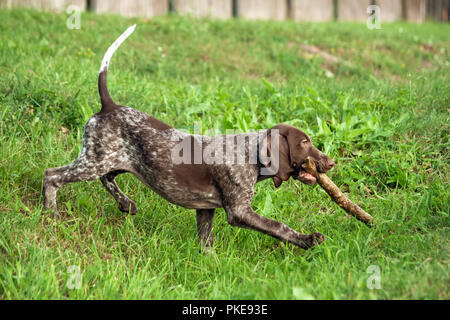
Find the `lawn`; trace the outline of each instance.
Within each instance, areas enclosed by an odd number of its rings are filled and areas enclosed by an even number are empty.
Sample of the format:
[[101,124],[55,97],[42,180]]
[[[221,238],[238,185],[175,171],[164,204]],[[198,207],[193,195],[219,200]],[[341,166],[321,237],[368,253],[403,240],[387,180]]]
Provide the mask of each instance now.
[[[197,20],[173,16],[145,20],[82,14],[80,31],[66,28],[67,16],[31,11],[0,11],[0,299],[450,299],[449,252],[449,206],[450,24],[382,23],[382,30],[369,30],[364,23],[313,23]],[[168,203],[129,175],[118,176],[118,185],[137,203],[140,211],[135,217],[122,213],[99,181],[66,185],[58,192],[58,205],[64,220],[54,222],[43,208],[41,192],[44,169],[71,163],[80,152],[83,124],[100,109],[96,77],[105,49],[130,25],[136,23],[138,29],[116,52],[109,70],[109,89],[116,102],[139,109],[175,127],[193,132],[194,121],[201,121],[203,129],[255,131],[286,121],[310,134],[315,145],[339,163],[328,175],[351,199],[375,217],[377,227],[369,228],[344,212],[321,189],[290,180],[277,189],[270,180],[258,183],[252,207],[258,214],[281,221],[302,233],[321,232],[327,241],[307,251],[280,242],[261,233],[229,226],[223,209],[217,210],[215,221],[216,242],[213,255],[202,255],[197,242],[195,212]],[[374,274],[379,270],[380,288],[370,289]]]

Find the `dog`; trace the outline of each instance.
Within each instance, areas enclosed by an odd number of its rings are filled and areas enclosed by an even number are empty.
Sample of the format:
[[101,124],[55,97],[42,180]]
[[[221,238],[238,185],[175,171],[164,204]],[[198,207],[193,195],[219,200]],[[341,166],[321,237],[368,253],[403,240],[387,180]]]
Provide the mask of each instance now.
[[[99,178],[104,186],[117,202],[120,210],[135,215],[138,210],[137,205],[122,192],[115,180],[116,176],[123,173],[131,173],[152,190],[167,200],[182,207],[196,210],[197,225],[199,240],[203,248],[208,251],[213,245],[214,237],[212,229],[215,208],[224,208],[229,225],[255,230],[305,249],[320,243],[325,239],[321,233],[301,234],[282,223],[261,216],[253,211],[251,205],[255,183],[270,178],[277,188],[291,177],[309,185],[315,183],[317,179],[302,169],[302,164],[308,156],[313,159],[319,172],[325,173],[336,164],[314,146],[309,136],[295,127],[285,124],[279,124],[272,128],[255,133],[212,136],[192,135],[175,129],[161,121],[138,110],[114,103],[107,89],[107,71],[112,55],[123,42],[135,29],[136,25],[128,28],[109,48],[104,57],[99,71],[98,86],[102,109],[87,121],[84,130],[82,149],[77,159],[69,165],[46,170],[43,179],[44,206],[51,212],[52,217],[59,217],[56,201],[57,189],[68,183],[91,180]],[[223,151],[231,144],[230,151],[225,156]]]

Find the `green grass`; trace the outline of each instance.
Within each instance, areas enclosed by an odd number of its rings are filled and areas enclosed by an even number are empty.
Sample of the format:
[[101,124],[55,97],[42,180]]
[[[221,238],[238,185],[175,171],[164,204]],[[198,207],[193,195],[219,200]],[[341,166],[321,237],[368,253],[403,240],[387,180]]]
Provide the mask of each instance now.
[[[383,24],[383,30],[368,30],[363,23],[305,23],[196,20],[171,16],[147,20],[83,14],[81,31],[65,28],[65,16],[29,11],[0,11],[0,299],[288,299],[305,298],[326,299],[449,299],[449,185],[450,25],[440,24]],[[44,169],[70,163],[79,154],[84,122],[100,109],[97,87],[97,72],[104,53],[113,40],[134,22],[139,27],[117,52],[110,67],[109,88],[115,101],[142,110],[173,126],[193,131],[193,122],[201,120],[205,129],[254,131],[286,121],[308,132],[316,145],[338,162],[338,167],[329,172],[330,177],[358,204],[375,217],[378,226],[371,228],[346,215],[318,186],[310,187],[291,180],[276,190],[270,180],[258,184],[252,208],[259,214],[284,222],[302,233],[320,232],[328,237],[322,245],[306,251],[279,242],[263,234],[228,226],[223,209],[217,211],[215,222],[216,243],[213,256],[205,256],[199,252],[194,211],[172,205],[153,193],[129,174],[118,177],[119,186],[138,204],[140,212],[134,217],[120,213],[115,202],[98,181],[67,185],[58,192],[58,202],[64,221],[53,222],[43,208],[41,192]],[[371,264],[381,267],[381,290],[369,290],[366,285]],[[343,60],[337,64],[306,52],[300,45],[315,46]],[[79,266],[83,276],[80,290],[67,287],[71,265]]]

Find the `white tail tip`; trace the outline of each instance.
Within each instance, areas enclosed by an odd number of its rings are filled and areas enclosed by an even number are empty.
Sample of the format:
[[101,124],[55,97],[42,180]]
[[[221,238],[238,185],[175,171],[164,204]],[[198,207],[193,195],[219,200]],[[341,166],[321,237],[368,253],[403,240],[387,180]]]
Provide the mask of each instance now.
[[111,58],[114,53],[117,49],[134,31],[136,27],[136,23],[128,28],[127,29],[124,33],[117,38],[113,44],[109,47],[104,56],[99,72],[100,73],[104,70],[108,68]]

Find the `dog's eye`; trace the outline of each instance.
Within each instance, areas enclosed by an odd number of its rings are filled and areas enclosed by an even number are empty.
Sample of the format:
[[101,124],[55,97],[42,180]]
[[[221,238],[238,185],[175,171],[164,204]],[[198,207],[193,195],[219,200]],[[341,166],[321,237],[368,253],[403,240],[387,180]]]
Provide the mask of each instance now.
[[309,142],[308,141],[307,139],[304,139],[300,142],[305,143]]

